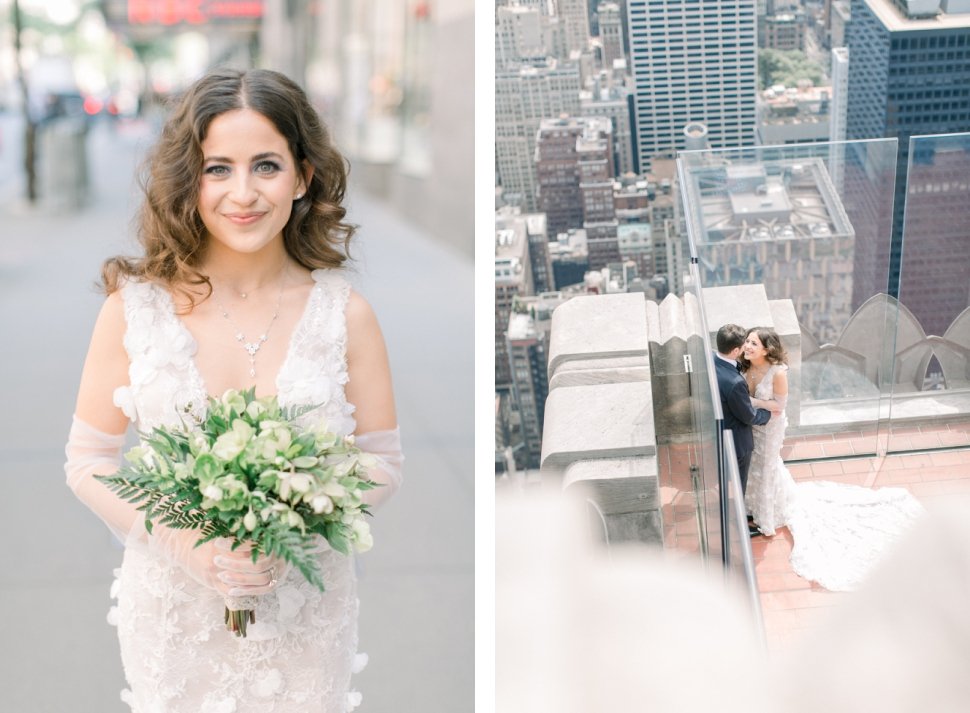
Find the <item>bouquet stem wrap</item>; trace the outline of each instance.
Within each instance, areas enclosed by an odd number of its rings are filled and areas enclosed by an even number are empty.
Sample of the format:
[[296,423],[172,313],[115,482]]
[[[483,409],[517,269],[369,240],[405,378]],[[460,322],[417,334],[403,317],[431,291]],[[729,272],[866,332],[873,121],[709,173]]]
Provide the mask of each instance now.
[[246,596],[242,597],[226,597],[225,602],[225,622],[227,630],[239,637],[246,638],[248,624],[255,623],[255,609],[258,601],[256,596]]

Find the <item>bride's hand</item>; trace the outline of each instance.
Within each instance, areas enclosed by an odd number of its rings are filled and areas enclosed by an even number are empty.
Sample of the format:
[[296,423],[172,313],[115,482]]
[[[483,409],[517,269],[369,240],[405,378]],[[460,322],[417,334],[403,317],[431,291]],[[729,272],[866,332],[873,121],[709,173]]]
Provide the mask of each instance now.
[[279,557],[260,555],[254,563],[250,545],[242,545],[235,550],[231,550],[231,542],[220,538],[214,541],[217,553],[213,560],[213,564],[217,568],[216,579],[220,582],[216,587],[222,594],[237,597],[252,595],[262,595],[271,592],[284,577],[289,570],[289,564]]
[[778,401],[774,400],[752,399],[752,404],[757,408],[762,408],[768,410],[774,415],[782,413],[785,409]]

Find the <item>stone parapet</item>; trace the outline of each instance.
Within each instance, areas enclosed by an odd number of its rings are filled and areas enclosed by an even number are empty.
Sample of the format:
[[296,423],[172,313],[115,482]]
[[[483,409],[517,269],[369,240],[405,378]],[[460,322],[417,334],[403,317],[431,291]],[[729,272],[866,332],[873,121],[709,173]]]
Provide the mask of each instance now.
[[541,461],[543,471],[563,470],[573,461],[600,458],[648,456],[656,457],[656,444],[653,423],[652,389],[649,380],[638,382],[598,384],[557,388],[549,394],[546,404]]
[[591,505],[601,517],[606,537],[610,542],[631,541],[662,543],[662,532],[659,502],[658,469],[647,321],[647,311],[651,306],[640,293],[577,297],[555,309],[550,340],[549,395],[546,402],[541,461],[543,477],[565,489],[585,489]]
[[634,356],[647,356],[646,305],[643,293],[618,294],[576,297],[559,306],[553,313],[549,353],[549,373],[551,378],[565,362],[578,360],[605,359]]

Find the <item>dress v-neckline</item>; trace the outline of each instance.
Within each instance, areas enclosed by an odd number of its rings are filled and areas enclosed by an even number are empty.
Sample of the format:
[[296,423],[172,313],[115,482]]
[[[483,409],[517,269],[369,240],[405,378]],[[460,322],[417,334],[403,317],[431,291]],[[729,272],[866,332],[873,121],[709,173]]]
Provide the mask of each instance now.
[[768,367],[765,372],[757,383],[752,386],[754,386],[753,391],[750,395],[756,397],[758,388],[763,383],[767,377],[773,370],[775,365],[771,363]]
[[[189,341],[187,347],[189,351],[187,358],[189,370],[194,384],[205,398],[218,398],[218,396],[210,394],[207,384],[196,361],[195,356],[198,349],[198,342],[193,333],[177,313],[175,309],[175,303],[170,292],[159,285],[158,289],[166,296],[169,317],[173,319]],[[289,337],[283,359],[273,381],[276,388],[276,393],[272,395],[278,398],[280,389],[280,377],[286,370],[291,360],[297,336],[303,328],[311,312],[312,305],[317,298],[317,294],[322,288],[322,280],[318,274],[319,270],[312,270],[311,276],[314,281],[307,297],[301,313],[292,330]]]

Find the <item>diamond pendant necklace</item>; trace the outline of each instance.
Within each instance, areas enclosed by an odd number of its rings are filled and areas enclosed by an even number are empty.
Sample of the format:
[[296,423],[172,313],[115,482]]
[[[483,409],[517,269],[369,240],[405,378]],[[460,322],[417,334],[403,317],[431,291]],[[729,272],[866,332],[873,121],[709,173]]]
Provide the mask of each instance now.
[[271,329],[279,315],[285,282],[281,268],[280,289],[275,310],[267,326],[255,341],[249,342],[242,331],[230,315],[225,307],[213,292],[213,297],[223,316],[232,326],[235,330],[235,338],[249,355],[250,365],[249,376],[256,378],[255,360],[257,354],[262,346],[268,339]]

